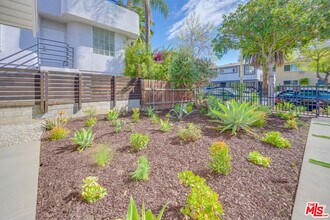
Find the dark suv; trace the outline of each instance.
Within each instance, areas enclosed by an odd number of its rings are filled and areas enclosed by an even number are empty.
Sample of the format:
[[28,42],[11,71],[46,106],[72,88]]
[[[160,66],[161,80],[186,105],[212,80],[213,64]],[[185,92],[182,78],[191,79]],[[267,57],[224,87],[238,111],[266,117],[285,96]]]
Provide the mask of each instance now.
[[330,91],[329,89],[317,88],[302,88],[298,90],[293,88],[289,88],[284,91],[278,93],[276,96],[275,102],[277,103],[290,102],[297,106],[305,106],[309,109],[307,110],[312,110],[316,108],[317,104],[319,104],[319,107],[326,108],[330,105]]

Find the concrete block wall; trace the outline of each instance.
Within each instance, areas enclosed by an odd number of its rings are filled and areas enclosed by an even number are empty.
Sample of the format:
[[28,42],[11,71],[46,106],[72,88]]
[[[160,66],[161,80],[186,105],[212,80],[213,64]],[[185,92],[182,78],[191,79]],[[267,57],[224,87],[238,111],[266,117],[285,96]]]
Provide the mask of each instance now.
[[40,109],[40,105],[25,107],[20,107],[0,108],[0,124],[11,124],[23,122],[28,122],[37,119],[43,119],[52,118],[58,116],[59,111],[61,110],[65,111],[68,118],[73,118],[86,116],[85,110],[89,108],[95,108],[99,114],[106,114],[110,109],[114,108],[121,110],[131,111],[132,108],[140,108],[140,99],[136,99],[132,100],[117,101],[115,107],[113,102],[98,102],[82,103],[82,109],[78,110],[78,103],[72,104],[67,104],[53,105],[48,107],[48,113],[41,113]]

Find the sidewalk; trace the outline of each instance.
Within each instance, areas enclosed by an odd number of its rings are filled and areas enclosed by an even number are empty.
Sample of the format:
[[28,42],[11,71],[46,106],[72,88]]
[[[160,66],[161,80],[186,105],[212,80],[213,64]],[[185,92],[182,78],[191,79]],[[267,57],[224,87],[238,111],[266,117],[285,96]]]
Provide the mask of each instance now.
[[[325,212],[330,215],[330,168],[323,167],[311,163],[307,161],[312,158],[313,159],[330,163],[330,139],[321,138],[312,136],[312,134],[330,136],[330,118],[313,118],[311,124],[308,136],[299,182],[293,211],[292,220],[296,220],[313,219],[312,215],[305,216],[305,210],[307,202],[319,202],[320,205],[326,205]],[[324,125],[314,124],[316,123],[327,124],[328,126]]]
[[40,123],[23,123],[25,124],[9,125],[0,126],[1,135],[0,136],[0,216],[0,220],[34,220],[36,216],[36,206],[38,182],[40,143],[39,141],[42,131]]

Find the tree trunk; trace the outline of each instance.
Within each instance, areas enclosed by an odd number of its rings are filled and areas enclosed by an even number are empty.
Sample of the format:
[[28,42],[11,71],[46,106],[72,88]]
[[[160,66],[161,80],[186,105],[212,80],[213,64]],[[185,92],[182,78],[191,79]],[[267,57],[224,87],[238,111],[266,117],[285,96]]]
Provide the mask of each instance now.
[[147,50],[149,51],[150,41],[150,31],[151,17],[150,4],[150,0],[145,0],[145,27],[146,31],[145,36],[145,42]]
[[127,2],[127,6],[131,7],[132,5],[132,0],[128,0]]
[[273,71],[273,63],[272,63],[270,58],[268,59],[267,59],[266,63],[268,75],[268,103],[271,107],[272,106],[275,104],[274,94],[275,88],[275,84],[274,79],[275,79]]
[[262,82],[263,80],[262,89],[262,93],[264,97],[267,97],[268,89],[268,81],[267,83],[268,77],[268,73],[267,68],[265,64],[263,64],[262,67],[263,77]]

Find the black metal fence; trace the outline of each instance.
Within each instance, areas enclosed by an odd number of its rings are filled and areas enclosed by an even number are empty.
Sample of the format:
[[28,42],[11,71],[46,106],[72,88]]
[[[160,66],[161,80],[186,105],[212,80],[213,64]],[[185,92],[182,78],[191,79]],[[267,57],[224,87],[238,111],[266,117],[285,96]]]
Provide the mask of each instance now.
[[216,97],[222,101],[227,101],[233,99],[240,102],[249,102],[260,105],[270,105],[273,111],[281,112],[287,112],[292,111],[301,115],[308,115],[318,117],[330,117],[330,89],[325,88],[317,85],[313,86],[287,85],[276,86],[274,94],[268,94],[268,88],[263,92],[262,82],[245,82],[242,84],[234,82],[227,82],[229,83],[213,84],[204,88],[205,95]]

